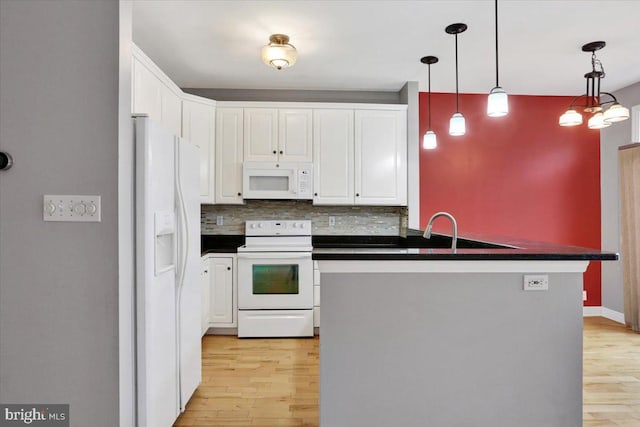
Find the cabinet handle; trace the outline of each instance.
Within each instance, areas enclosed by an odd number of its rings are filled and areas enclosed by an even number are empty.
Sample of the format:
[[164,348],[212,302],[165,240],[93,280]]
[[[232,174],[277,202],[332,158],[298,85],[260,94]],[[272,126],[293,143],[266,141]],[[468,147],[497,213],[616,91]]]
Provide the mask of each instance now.
[[231,267],[227,267],[227,270],[231,270]]
[[318,196],[318,193],[314,193],[314,196]]
[[283,154],[283,151],[281,150],[280,149],[279,154]]
[[239,196],[243,195],[239,192],[236,194]]
[[275,150],[273,150],[273,154],[277,154],[277,151]]
[[208,272],[208,270],[204,270],[204,273],[207,274]]
[[360,196],[359,193],[356,193],[356,197],[359,197]]

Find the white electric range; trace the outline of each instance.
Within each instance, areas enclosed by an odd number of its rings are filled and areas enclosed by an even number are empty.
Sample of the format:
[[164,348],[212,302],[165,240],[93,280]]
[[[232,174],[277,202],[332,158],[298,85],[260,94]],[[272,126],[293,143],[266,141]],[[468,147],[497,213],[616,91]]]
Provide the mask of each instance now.
[[303,220],[270,221],[246,221],[246,244],[238,249],[238,337],[290,337],[313,336],[313,271],[311,233],[311,221]]

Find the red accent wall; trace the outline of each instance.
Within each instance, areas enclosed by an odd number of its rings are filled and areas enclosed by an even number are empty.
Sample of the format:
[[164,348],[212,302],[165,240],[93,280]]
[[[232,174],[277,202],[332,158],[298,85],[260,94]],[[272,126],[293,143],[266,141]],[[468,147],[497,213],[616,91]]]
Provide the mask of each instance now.
[[[455,109],[455,94],[432,93],[432,128],[437,135],[438,147],[434,150],[420,150],[420,201],[421,227],[425,227],[429,217],[437,211],[450,211],[457,219],[461,236],[463,231],[596,248],[601,246],[600,197],[600,131],[587,129],[586,123],[577,127],[563,128],[558,125],[558,117],[567,109],[572,97],[509,95],[510,114],[500,118],[489,118],[486,114],[486,94],[461,94],[460,99],[460,110],[466,118],[467,132],[465,136],[453,137],[448,135],[448,122]],[[589,295],[585,305],[601,306],[601,289],[600,262],[592,262],[585,274],[585,287]],[[427,129],[428,123],[427,93],[420,93],[420,139]],[[450,227],[446,220],[433,225],[435,231],[449,232]]]

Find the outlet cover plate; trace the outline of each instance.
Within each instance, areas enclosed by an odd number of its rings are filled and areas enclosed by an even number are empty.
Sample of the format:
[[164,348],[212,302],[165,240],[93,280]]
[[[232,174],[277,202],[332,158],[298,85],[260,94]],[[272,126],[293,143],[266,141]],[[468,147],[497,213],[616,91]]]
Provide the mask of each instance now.
[[524,291],[543,291],[549,289],[549,280],[548,275],[541,275],[524,275],[523,286]]

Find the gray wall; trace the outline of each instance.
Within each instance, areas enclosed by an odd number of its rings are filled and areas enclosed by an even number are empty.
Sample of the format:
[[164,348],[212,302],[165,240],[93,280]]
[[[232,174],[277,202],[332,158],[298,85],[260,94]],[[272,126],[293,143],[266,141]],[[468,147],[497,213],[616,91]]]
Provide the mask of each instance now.
[[[112,427],[118,425],[118,259],[117,220],[119,3],[112,0],[73,1],[61,0],[0,0],[0,148],[12,153],[16,162],[12,170],[0,173],[0,401],[4,403],[70,403],[71,426]],[[102,196],[102,223],[82,223],[43,222],[41,197],[45,194],[96,194]]]
[[220,101],[251,101],[274,102],[327,102],[401,104],[400,92],[387,91],[324,91],[302,90],[250,89],[227,89],[205,88],[181,88],[184,92]]
[[549,427],[582,426],[582,273],[549,273],[549,291],[523,292],[522,274],[514,273],[403,273],[338,274],[323,273],[324,261],[320,261],[322,296],[322,316],[320,358],[320,418],[323,426],[340,427],[434,426]]
[[[602,249],[620,252],[620,208],[618,147],[631,143],[632,120],[627,120],[601,130],[601,218],[602,224],[601,229]],[[602,306],[620,313],[624,313],[624,297],[622,271],[622,265],[620,261],[602,263]],[[613,93],[619,102],[629,108],[636,105],[640,104],[640,82]]]
[[420,229],[420,172],[419,168],[420,164],[419,160],[420,156],[419,119],[419,90],[417,81],[408,81],[403,87],[400,93],[401,102],[408,105],[407,112],[407,135],[408,195],[408,209],[409,213],[408,224],[411,228]]

